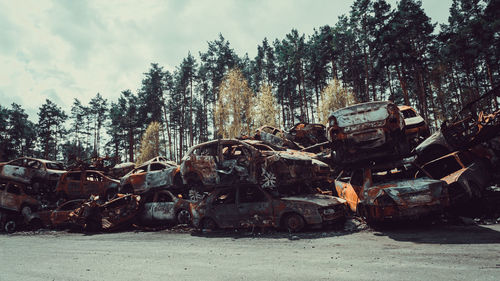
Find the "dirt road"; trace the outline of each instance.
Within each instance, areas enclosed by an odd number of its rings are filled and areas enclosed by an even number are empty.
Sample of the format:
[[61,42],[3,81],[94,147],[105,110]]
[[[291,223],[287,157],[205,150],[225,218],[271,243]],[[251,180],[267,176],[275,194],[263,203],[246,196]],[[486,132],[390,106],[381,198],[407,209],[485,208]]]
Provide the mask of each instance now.
[[157,232],[128,232],[90,235],[51,231],[36,233],[0,234],[0,281],[13,280],[496,280],[500,280],[500,224],[486,226],[461,226],[445,225],[386,230],[366,230],[353,233],[342,231],[310,232],[293,235],[282,233],[257,234],[229,232],[210,234],[202,234],[175,232],[166,230]]

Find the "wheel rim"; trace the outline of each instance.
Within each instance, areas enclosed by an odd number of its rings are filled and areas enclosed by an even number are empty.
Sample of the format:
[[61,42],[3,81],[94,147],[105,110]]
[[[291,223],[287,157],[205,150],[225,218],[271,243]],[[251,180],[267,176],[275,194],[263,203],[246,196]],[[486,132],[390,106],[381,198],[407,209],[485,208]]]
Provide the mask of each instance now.
[[26,217],[32,214],[32,212],[31,207],[27,206],[24,206],[21,211],[21,213],[22,213],[24,217]]
[[15,231],[16,225],[17,224],[13,221],[7,221],[9,222],[5,223],[4,228],[7,233],[11,233]]
[[286,226],[289,231],[294,232],[300,231],[303,227],[304,226],[304,222],[302,218],[298,215],[294,214],[290,215],[289,215],[286,220]]
[[194,201],[198,201],[202,199],[203,199],[204,196],[203,193],[200,192],[196,190],[192,189],[190,189],[189,192],[189,199]]
[[262,168],[262,172],[261,187],[264,188],[273,188],[277,186],[277,178],[275,174],[271,171],[266,170],[263,166]]
[[190,220],[190,213],[186,210],[182,210],[178,212],[177,216],[177,220],[179,224],[189,224]]

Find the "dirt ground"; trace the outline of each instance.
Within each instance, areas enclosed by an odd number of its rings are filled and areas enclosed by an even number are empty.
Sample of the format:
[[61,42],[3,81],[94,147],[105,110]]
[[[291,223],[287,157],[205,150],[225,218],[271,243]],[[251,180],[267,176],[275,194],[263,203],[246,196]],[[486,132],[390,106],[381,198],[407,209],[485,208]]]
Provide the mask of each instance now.
[[376,230],[367,228],[353,231],[312,231],[296,234],[283,233],[272,231],[266,233],[233,231],[210,233],[199,233],[180,228],[153,232],[137,231],[90,235],[47,230],[0,235],[0,281],[15,280],[262,280],[500,280],[500,224],[486,225],[440,224],[432,225],[386,227]]

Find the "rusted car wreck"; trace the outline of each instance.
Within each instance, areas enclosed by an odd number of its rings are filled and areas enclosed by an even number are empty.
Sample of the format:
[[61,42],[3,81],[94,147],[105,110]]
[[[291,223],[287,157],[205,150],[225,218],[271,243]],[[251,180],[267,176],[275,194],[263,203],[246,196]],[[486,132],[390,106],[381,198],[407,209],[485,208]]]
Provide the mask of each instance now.
[[415,219],[439,213],[448,205],[447,188],[445,181],[435,180],[427,177],[413,178],[414,170],[404,166],[391,166],[368,167],[351,171],[344,170],[335,181],[335,187],[337,192],[340,197],[346,200],[349,207],[352,211],[372,222]]
[[256,184],[264,188],[273,189],[282,186],[301,184],[309,186],[326,179],[330,173],[330,169],[328,165],[311,157],[306,153],[289,150],[276,150],[262,142],[253,140],[220,139],[196,145],[189,149],[181,164],[180,170],[183,181],[190,189],[190,198],[195,199],[200,193],[210,191],[217,187],[225,187],[243,183]]
[[379,101],[358,104],[337,110],[331,113],[328,120],[329,124],[327,135],[332,147],[332,160],[335,164],[342,165],[377,159],[399,159],[405,156],[409,153],[409,144],[404,131],[405,124],[403,115],[395,104],[389,101]]
[[131,171],[120,179],[120,193],[140,193],[153,188],[167,188],[176,194],[182,193],[184,191],[179,167],[175,162],[166,160],[167,159],[161,158],[151,159]]
[[335,224],[343,225],[345,218],[345,200],[336,197],[308,192],[301,192],[294,195],[278,194],[273,195],[266,190],[256,185],[247,184],[234,187],[221,188],[214,191],[199,203],[191,205],[191,209],[193,224],[200,229],[214,230],[220,228],[256,228],[274,227],[294,232],[299,231],[307,226],[318,227]]

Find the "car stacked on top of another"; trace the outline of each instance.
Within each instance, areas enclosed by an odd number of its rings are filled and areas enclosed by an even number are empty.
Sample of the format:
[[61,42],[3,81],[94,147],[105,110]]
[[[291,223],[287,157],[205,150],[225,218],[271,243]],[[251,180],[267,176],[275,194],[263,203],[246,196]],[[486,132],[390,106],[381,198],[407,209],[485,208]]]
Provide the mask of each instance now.
[[81,171],[70,171],[62,175],[59,181],[56,189],[57,205],[58,205],[70,199],[86,199],[93,195],[97,195],[104,199],[109,200],[115,197],[118,191],[119,185],[119,181],[111,178],[105,175],[100,171],[86,170]]
[[178,194],[185,193],[184,196],[187,196],[183,185],[179,167],[174,161],[169,161],[163,157],[156,157],[143,163],[131,171],[120,179],[120,193],[141,193],[147,190],[155,188],[169,188],[173,193]]
[[330,115],[328,121],[328,131],[327,135],[332,147],[332,161],[336,164],[353,164],[365,161],[370,161],[378,159],[398,159],[408,155],[410,151],[408,141],[405,134],[405,123],[403,115],[397,106],[393,103],[389,101],[377,101],[373,102],[362,103],[350,106],[334,111]]
[[22,157],[5,163],[0,163],[0,178],[10,179],[27,184],[32,188],[34,193],[39,194],[45,194],[54,192],[58,181],[61,175],[65,173],[66,171],[61,163],[49,160],[26,157]]
[[289,150],[276,150],[261,141],[249,140],[221,139],[203,143],[190,148],[183,159],[180,170],[183,181],[190,189],[190,199],[202,199],[202,193],[210,191],[217,187],[226,187],[244,183],[256,184],[264,188],[275,189],[280,186],[301,185],[309,186],[328,177],[330,170],[328,165],[311,157],[308,153]]
[[411,107],[406,105],[401,105],[403,106],[398,106],[404,117],[405,125],[405,133],[412,149],[428,137],[430,136],[430,130],[428,125],[426,121],[419,115],[415,109]]

